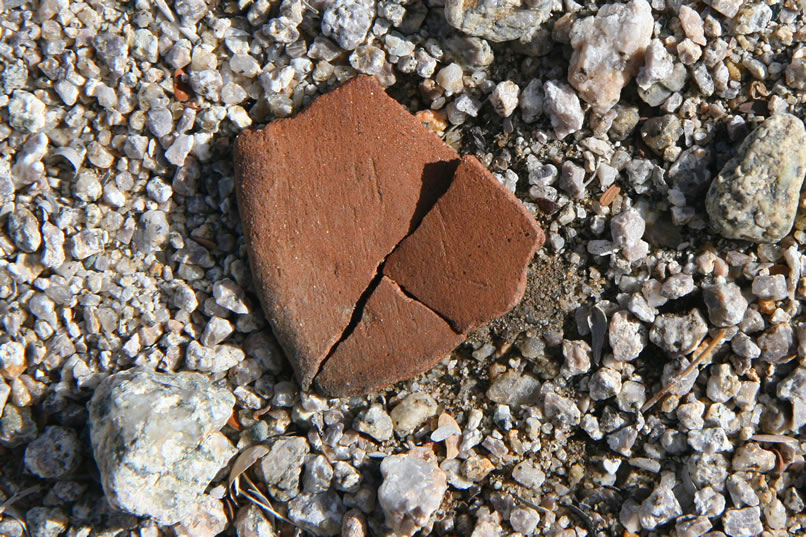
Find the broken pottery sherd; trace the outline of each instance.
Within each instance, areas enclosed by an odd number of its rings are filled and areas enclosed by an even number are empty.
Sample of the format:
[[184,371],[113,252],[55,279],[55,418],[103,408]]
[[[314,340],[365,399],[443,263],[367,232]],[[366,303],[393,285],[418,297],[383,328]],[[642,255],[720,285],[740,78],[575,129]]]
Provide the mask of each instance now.
[[285,351],[302,386],[307,390],[316,378],[319,389],[332,397],[365,392],[414,376],[432,367],[474,328],[506,312],[520,300],[524,290],[527,264],[544,238],[531,213],[472,156],[463,160],[392,98],[370,77],[360,76],[320,98],[295,118],[279,120],[258,131],[243,131],[235,143],[236,192],[256,290],[276,336]]

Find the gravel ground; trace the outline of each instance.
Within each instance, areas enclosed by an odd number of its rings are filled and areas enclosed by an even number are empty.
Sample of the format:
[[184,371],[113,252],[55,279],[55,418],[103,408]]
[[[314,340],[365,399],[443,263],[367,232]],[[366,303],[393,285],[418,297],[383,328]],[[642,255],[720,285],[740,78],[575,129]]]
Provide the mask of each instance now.
[[[0,0],[0,497],[0,536],[275,535],[495,535],[739,537],[806,534],[803,426],[806,422],[806,329],[800,305],[806,296],[806,218],[796,215],[806,162],[806,134],[802,121],[806,76],[806,4],[797,1],[639,0],[617,5],[543,0],[516,2],[417,0],[200,0],[109,2]],[[359,72],[374,75],[387,91],[462,154],[473,153],[535,214],[548,238],[531,265],[526,297],[511,313],[478,331],[433,370],[370,396],[336,400],[300,392],[254,297],[233,189],[232,142],[240,130],[291,115]]]

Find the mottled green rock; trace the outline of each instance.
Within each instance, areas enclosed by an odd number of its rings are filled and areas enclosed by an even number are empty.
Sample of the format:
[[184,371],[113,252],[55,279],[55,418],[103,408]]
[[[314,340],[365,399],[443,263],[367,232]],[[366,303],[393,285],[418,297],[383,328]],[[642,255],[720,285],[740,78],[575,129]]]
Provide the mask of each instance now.
[[738,149],[737,156],[729,161],[711,184],[706,200],[706,205],[712,228],[726,238],[747,240],[755,242],[777,242],[784,238],[791,230],[795,221],[801,189],[806,171],[806,129],[802,120],[791,114],[778,114],[767,119],[747,137]]

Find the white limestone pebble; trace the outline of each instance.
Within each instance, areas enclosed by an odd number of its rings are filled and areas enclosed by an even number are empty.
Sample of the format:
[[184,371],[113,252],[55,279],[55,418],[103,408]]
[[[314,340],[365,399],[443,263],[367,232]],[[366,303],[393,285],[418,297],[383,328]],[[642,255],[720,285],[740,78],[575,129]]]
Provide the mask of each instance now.
[[437,403],[428,393],[416,392],[405,397],[391,412],[391,417],[395,432],[399,437],[404,437],[413,432],[429,418],[437,413],[438,407]]
[[692,41],[698,45],[703,46],[707,45],[704,32],[704,24],[701,16],[697,11],[686,5],[682,5],[677,13],[682,27],[687,37]]
[[346,509],[339,494],[333,490],[314,494],[301,494],[292,499],[288,504],[288,517],[296,525],[316,535],[325,537],[339,534]]
[[757,342],[761,350],[761,359],[771,363],[778,363],[787,361],[795,355],[796,346],[795,335],[793,328],[789,323],[779,323],[766,330],[762,335],[757,338]]
[[154,209],[143,213],[140,218],[137,228],[134,234],[134,239],[135,245],[138,251],[146,253],[159,249],[167,241],[170,228],[166,212],[158,209]]
[[66,79],[55,83],[54,86],[54,90],[61,99],[64,104],[71,106],[75,104],[78,98],[80,92],[76,85]]
[[8,232],[16,247],[22,251],[31,253],[37,251],[41,245],[42,239],[37,218],[31,211],[24,207],[19,206],[9,215],[7,225]]
[[653,39],[648,46],[645,52],[644,63],[639,72],[636,78],[636,82],[639,87],[646,90],[655,84],[666,80],[672,75],[674,68],[674,62],[672,57],[661,40],[657,39]]
[[669,299],[674,300],[682,297],[692,292],[695,287],[693,278],[690,274],[682,273],[681,273],[668,277],[663,284],[660,291],[663,296]]
[[612,369],[604,367],[596,371],[591,377],[589,381],[589,394],[592,400],[599,401],[609,398],[616,395],[621,391],[622,385],[620,373]]
[[529,123],[536,121],[539,116],[543,114],[543,105],[544,101],[542,81],[538,78],[534,78],[529,82],[520,95],[519,106],[521,112],[521,116],[524,122]]
[[643,324],[631,318],[629,312],[623,310],[614,313],[611,317],[608,332],[608,336],[614,359],[618,361],[630,361],[635,359],[643,350],[647,342],[647,329]]
[[544,472],[536,466],[534,462],[527,460],[516,465],[512,471],[512,477],[515,481],[528,488],[536,492],[539,492],[541,487],[545,481],[546,477]]
[[245,314],[249,312],[247,305],[245,303],[245,294],[242,288],[236,283],[229,279],[224,279],[216,282],[213,286],[213,294],[216,304],[228,310],[238,314]]
[[104,250],[104,231],[100,229],[85,229],[73,235],[71,249],[71,255],[78,260],[82,260],[87,258]]
[[188,344],[185,355],[185,364],[191,370],[214,373],[226,371],[233,367],[243,360],[245,356],[244,351],[236,347],[228,345],[217,345],[213,347],[207,347],[194,340]]
[[0,376],[10,379],[16,378],[25,371],[27,367],[27,363],[24,352],[24,347],[21,343],[14,341],[8,341],[0,344]]
[[384,50],[378,47],[370,45],[359,45],[349,57],[350,65],[359,72],[375,76],[381,75],[386,62],[386,56]]
[[726,505],[725,497],[720,493],[710,486],[707,486],[695,492],[694,499],[694,504],[697,515],[709,517],[716,517],[722,514]]
[[[236,105],[228,108],[227,116],[230,121],[240,129],[246,128],[252,125],[252,120],[247,111],[241,106]],[[243,97],[229,102],[230,105],[236,102],[241,102],[246,96],[245,91]],[[224,98],[224,101],[228,103],[228,99]],[[226,89],[227,85],[223,88]]]
[[806,368],[798,367],[778,385],[777,392],[779,398],[791,401],[793,409],[793,429],[798,429],[803,423],[803,412],[806,407]]
[[309,454],[306,458],[301,480],[303,492],[307,494],[313,494],[326,491],[330,487],[333,475],[333,469],[326,457],[320,454]]
[[371,26],[375,16],[375,0],[337,0],[329,3],[322,15],[321,28],[324,35],[332,39],[346,50],[353,50],[363,42]]
[[526,507],[520,507],[515,509],[510,513],[509,522],[513,529],[514,530],[524,535],[532,535],[540,521],[540,516],[536,510]]
[[4,406],[3,413],[0,417],[0,446],[12,448],[27,444],[35,439],[37,435],[37,425],[32,416],[30,406],[22,407],[9,403]]
[[553,392],[545,394],[544,401],[544,414],[551,420],[560,425],[567,426],[574,426],[580,423],[581,417],[581,412],[574,402],[568,398],[559,395]]
[[438,85],[445,90],[445,95],[449,96],[460,93],[464,86],[462,78],[463,76],[463,72],[462,68],[459,64],[454,62],[444,67],[438,71],[435,79]]
[[260,70],[260,64],[253,56],[243,53],[239,53],[233,55],[229,60],[230,69],[235,73],[245,77],[246,78],[254,78]]
[[392,438],[393,432],[393,424],[392,419],[381,404],[375,403],[368,409],[360,413],[353,422],[353,428],[358,431],[368,435],[376,440],[380,442],[384,442]]
[[75,197],[82,201],[87,202],[96,201],[101,195],[103,190],[103,186],[98,178],[97,174],[90,170],[86,170],[79,173],[78,177],[72,185],[72,190]]
[[644,219],[636,209],[629,209],[611,219],[611,235],[614,243],[621,248],[627,248],[637,245],[643,236],[645,229],[645,223]]
[[799,47],[793,54],[785,73],[787,85],[794,89],[799,90],[806,89],[806,47]]
[[707,533],[712,527],[712,523],[707,517],[701,516],[693,516],[689,515],[678,518],[675,524],[676,537],[699,537]]
[[569,85],[559,81],[547,81],[544,86],[544,110],[549,117],[556,136],[560,140],[582,128],[584,116],[577,94]]
[[136,160],[142,160],[146,153],[149,141],[148,137],[137,135],[131,135],[133,136],[128,136],[123,146],[123,150],[127,157]]
[[502,2],[498,0],[484,0],[469,2],[462,0],[445,0],[445,18],[450,25],[468,34],[488,39],[494,42],[502,42],[522,39],[526,41],[537,31],[542,23],[549,17],[552,7],[552,2],[548,0],[533,0],[526,2]]
[[490,96],[490,101],[494,109],[499,116],[508,117],[513,113],[518,104],[519,88],[517,84],[509,80],[498,83]]
[[223,80],[221,75],[216,69],[206,69],[204,70],[191,72],[189,78],[191,87],[195,94],[213,102],[219,101],[220,96],[220,91],[223,84]]
[[695,64],[700,58],[702,54],[702,48],[691,39],[687,38],[677,44],[676,49],[677,55],[683,65],[690,66]]
[[113,73],[118,76],[123,76],[126,72],[129,50],[128,41],[125,36],[110,32],[106,32],[98,35],[93,39],[93,44],[97,55],[109,69]]
[[638,436],[638,433],[635,426],[626,426],[608,435],[607,440],[608,447],[615,452],[627,457],[631,456],[633,447]]
[[44,293],[38,292],[31,297],[28,302],[28,310],[37,318],[50,324],[52,327],[58,324],[55,308],[55,304],[53,300]]
[[173,130],[174,124],[173,118],[171,113],[167,108],[161,107],[150,108],[146,115],[146,125],[150,131],[154,136],[161,137],[167,135]]
[[380,465],[383,481],[378,490],[378,501],[383,511],[387,525],[398,535],[410,536],[427,525],[432,515],[440,505],[448,487],[446,474],[437,466],[436,457],[431,450],[424,448],[415,448],[403,454],[387,456]]
[[567,79],[584,100],[590,103],[598,113],[605,113],[619,101],[621,91],[636,74],[642,63],[644,52],[649,44],[654,26],[650,4],[645,0],[632,0],[626,4],[608,4],[600,8],[596,15],[581,19],[574,23],[570,33],[571,44],[574,49]]
[[726,481],[726,487],[734,507],[739,508],[747,506],[758,506],[760,502],[759,497],[748,482],[745,475],[740,473],[734,473],[729,476]]
[[156,177],[146,184],[146,192],[151,199],[160,204],[167,202],[172,197],[173,193],[172,187]]
[[673,355],[687,354],[696,348],[707,333],[708,327],[700,312],[695,308],[685,314],[661,314],[655,320],[649,334],[649,338],[652,342]]
[[585,192],[585,170],[571,161],[565,161],[562,166],[559,183],[559,187],[571,197],[575,199],[579,199],[583,197]]
[[21,90],[15,90],[8,105],[8,121],[10,126],[15,129],[24,133],[36,133],[40,131],[45,127],[46,121],[46,105],[32,93]]
[[739,9],[742,4],[742,0],[706,0],[705,3],[709,5],[718,12],[728,18],[733,18],[738,13]]
[[183,281],[178,280],[174,282],[172,302],[174,306],[186,312],[191,313],[198,307],[198,300],[193,289]]
[[562,374],[567,377],[574,376],[585,373],[590,369],[591,361],[591,347],[585,340],[563,340],[562,347],[563,356],[565,360],[562,369]]
[[690,431],[688,435],[688,442],[690,447],[697,452],[709,453],[724,452],[729,451],[733,449],[733,445],[728,439],[724,429],[720,428],[713,427]]
[[207,485],[236,451],[225,436],[219,432],[231,415],[235,399],[228,391],[214,386],[202,375],[195,373],[169,374],[138,368],[110,375],[97,388],[89,404],[89,422],[92,447],[107,500],[118,509],[141,516],[149,516],[165,525],[187,520],[201,498]]
[[192,136],[184,134],[180,134],[169,148],[165,152],[165,157],[168,162],[176,166],[180,166],[183,165],[187,156],[193,148],[195,138]]
[[203,345],[210,347],[212,347],[220,343],[228,337],[234,330],[232,323],[225,319],[216,316],[212,316],[205,327],[200,340]]
[[674,481],[674,473],[665,473],[661,481],[652,492],[640,505],[638,514],[641,526],[646,530],[651,530],[672,520],[682,514],[682,509],[673,491]]
[[494,402],[516,408],[525,405],[532,404],[537,401],[540,383],[537,379],[528,374],[521,374],[516,371],[507,371],[494,379],[486,394],[487,398]]
[[768,275],[759,274],[753,280],[751,288],[753,294],[760,299],[769,300],[782,300],[788,296],[786,277],[782,274]]
[[181,19],[182,26],[193,26],[199,22],[208,12],[209,8],[205,0],[177,0],[174,5],[174,9]]
[[173,526],[172,529],[176,537],[215,537],[223,532],[229,523],[227,512],[225,512],[224,505],[222,501],[206,494],[205,493],[195,505],[191,513],[180,523]]
[[0,159],[0,170],[4,169],[9,171],[0,172],[0,199],[10,199],[16,189],[43,179],[45,175],[45,169],[42,160],[48,151],[49,140],[45,133],[39,133],[28,137],[21,150],[17,152],[15,164],[9,169],[6,161]]
[[134,32],[133,40],[131,49],[131,53],[134,58],[151,63],[156,63],[159,55],[158,38],[149,30],[145,28],[141,28]]
[[728,509],[722,517],[723,528],[726,534],[730,537],[753,537],[761,533],[764,529],[760,519],[761,517],[761,510],[758,506],[741,509]]
[[257,473],[262,482],[266,484],[269,492],[272,497],[280,501],[287,501],[299,494],[299,487],[300,477],[305,459],[310,451],[309,445],[306,438],[298,436],[288,436],[274,439],[268,446],[270,451],[256,464]]
[[788,518],[786,508],[781,500],[775,497],[770,503],[764,506],[763,510],[764,518],[771,530],[782,530],[786,528]]
[[768,5],[761,3],[745,3],[739,10],[733,21],[733,29],[736,34],[746,35],[759,32],[766,28],[773,16],[773,11]]

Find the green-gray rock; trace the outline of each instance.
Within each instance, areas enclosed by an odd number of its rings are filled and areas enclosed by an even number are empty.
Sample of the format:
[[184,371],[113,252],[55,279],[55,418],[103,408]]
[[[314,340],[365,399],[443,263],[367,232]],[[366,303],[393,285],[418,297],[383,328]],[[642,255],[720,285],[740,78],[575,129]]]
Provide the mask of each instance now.
[[737,151],[737,156],[729,161],[711,184],[706,200],[706,206],[713,230],[728,238],[770,243],[780,241],[791,231],[796,216],[801,189],[806,171],[806,129],[802,120],[790,114],[778,114],[767,119],[746,138]]

